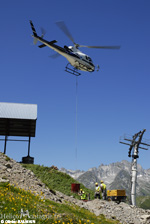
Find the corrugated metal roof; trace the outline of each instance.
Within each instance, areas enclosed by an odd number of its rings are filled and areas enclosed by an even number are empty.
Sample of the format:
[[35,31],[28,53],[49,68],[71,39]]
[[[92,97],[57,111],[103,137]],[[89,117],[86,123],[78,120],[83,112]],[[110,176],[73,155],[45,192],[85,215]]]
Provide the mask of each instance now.
[[37,118],[37,105],[35,104],[28,104],[12,103],[8,103],[0,102],[0,118],[4,118],[21,119],[27,119],[36,120]]
[[0,135],[9,136],[26,136],[35,137],[36,124],[37,116],[37,105],[33,104],[28,104],[8,103],[1,103],[0,101]]

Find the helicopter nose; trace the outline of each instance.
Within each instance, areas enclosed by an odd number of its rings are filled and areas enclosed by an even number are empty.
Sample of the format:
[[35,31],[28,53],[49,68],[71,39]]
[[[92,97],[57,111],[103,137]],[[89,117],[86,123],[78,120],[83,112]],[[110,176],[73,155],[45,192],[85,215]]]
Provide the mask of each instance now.
[[95,70],[95,66],[93,64],[92,68],[92,72],[96,71]]

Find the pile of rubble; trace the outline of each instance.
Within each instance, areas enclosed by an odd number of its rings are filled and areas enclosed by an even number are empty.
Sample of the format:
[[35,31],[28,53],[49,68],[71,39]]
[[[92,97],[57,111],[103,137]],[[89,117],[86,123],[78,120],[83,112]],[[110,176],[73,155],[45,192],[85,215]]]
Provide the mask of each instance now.
[[59,202],[60,200],[52,189],[49,189],[49,188],[45,186],[45,184],[41,182],[42,181],[38,179],[33,172],[25,168],[19,163],[12,159],[8,159],[8,157],[2,153],[0,153],[0,182],[9,182],[10,184],[25,190],[29,190],[33,193],[35,194],[39,194],[40,196],[41,192],[43,192],[46,199],[55,200],[53,201]]

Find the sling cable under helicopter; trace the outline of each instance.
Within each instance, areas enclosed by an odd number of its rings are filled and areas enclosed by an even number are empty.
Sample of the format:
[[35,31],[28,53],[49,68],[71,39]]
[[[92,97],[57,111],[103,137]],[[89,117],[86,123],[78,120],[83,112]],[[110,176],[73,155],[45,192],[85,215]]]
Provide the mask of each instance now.
[[76,164],[76,167],[75,167],[77,171],[77,159],[78,153],[77,155],[78,149],[77,151],[78,143],[78,132],[77,134],[78,126],[78,122],[77,124],[78,120],[78,115],[77,117],[78,113],[78,76],[76,76],[76,118],[75,133],[75,156],[76,162],[75,160]]

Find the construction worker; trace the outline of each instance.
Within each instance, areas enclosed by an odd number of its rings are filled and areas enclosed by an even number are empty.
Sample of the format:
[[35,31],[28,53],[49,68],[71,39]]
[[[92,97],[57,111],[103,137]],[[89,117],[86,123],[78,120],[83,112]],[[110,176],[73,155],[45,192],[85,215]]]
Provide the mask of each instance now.
[[78,194],[80,197],[82,194],[83,190],[81,188]]
[[86,200],[86,193],[83,191],[82,190],[81,200]]
[[106,186],[102,180],[101,181],[101,186],[100,184],[102,195],[102,199],[105,200],[106,200],[106,195],[107,197],[106,190]]
[[95,193],[94,197],[97,198],[98,197],[100,199],[101,188],[100,187],[96,181],[95,186]]
[[86,200],[86,193],[81,189],[80,188],[80,192],[77,194],[80,195],[80,199],[82,200]]

